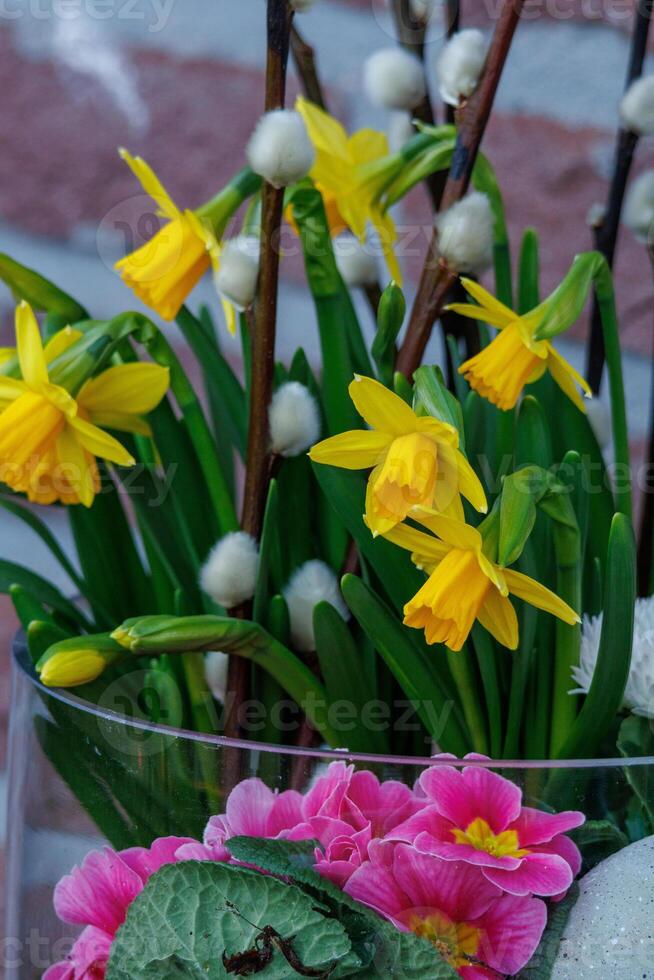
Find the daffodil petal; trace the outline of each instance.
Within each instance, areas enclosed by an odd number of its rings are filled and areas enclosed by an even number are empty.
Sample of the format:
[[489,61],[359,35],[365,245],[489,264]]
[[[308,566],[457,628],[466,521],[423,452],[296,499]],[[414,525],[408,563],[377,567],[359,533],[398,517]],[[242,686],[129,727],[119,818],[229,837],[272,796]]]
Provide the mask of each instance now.
[[77,342],[83,335],[81,332],[69,326],[67,326],[55,334],[44,347],[44,354],[46,362],[49,365]]
[[394,281],[401,287],[403,283],[403,275],[394,247],[397,237],[397,232],[395,224],[390,214],[383,214],[376,208],[370,212],[370,218],[376,230],[389,273],[390,279]]
[[484,307],[472,304],[458,303],[451,303],[445,309],[462,316],[484,322],[500,329],[505,328],[508,324],[505,314],[493,311]]
[[517,319],[516,313],[500,301],[478,283],[466,277],[461,277],[461,282],[469,295],[473,297],[479,304],[496,317],[502,316],[505,321],[505,325]]
[[39,327],[32,308],[23,300],[16,309],[15,320],[17,347],[20,368],[23,379],[30,388],[37,389],[48,383],[48,372]]
[[128,165],[147,194],[155,201],[163,215],[171,220],[180,216],[180,210],[175,204],[163,185],[150,166],[140,157],[133,157],[126,149],[122,148],[119,151],[121,157]]
[[482,546],[482,539],[480,533],[473,527],[450,517],[422,508],[415,507],[411,512],[410,517],[429,529],[452,548],[474,551],[479,552]]
[[75,430],[76,437],[83,447],[91,454],[122,466],[134,466],[135,460],[123,446],[116,439],[93,424],[78,417],[67,419],[69,425]]
[[84,506],[90,507],[94,499],[94,482],[84,447],[76,436],[76,432],[66,426],[58,437],[56,447],[57,457],[60,470],[59,479],[65,480]]
[[455,427],[438,419],[427,416],[416,418],[416,431],[431,436],[436,442],[443,443],[454,448],[458,447],[459,441],[459,434]]
[[387,135],[383,132],[368,128],[364,128],[352,134],[348,142],[348,151],[353,164],[358,165],[373,162],[389,155],[390,151]]
[[548,365],[554,376],[552,365],[555,364],[581,388],[588,396],[592,397],[593,393],[591,386],[583,377],[557,350],[554,346],[547,343]]
[[519,598],[538,608],[550,613],[568,624],[573,625],[580,622],[580,617],[572,608],[549,589],[527,576],[512,569],[504,569],[503,573],[510,592]]
[[22,395],[29,390],[28,386],[22,380],[0,376],[0,403],[10,403]]
[[90,421],[96,426],[103,429],[113,429],[118,431],[141,435],[145,437],[151,437],[152,433],[150,425],[142,418],[136,415],[122,412],[103,411],[91,413]]
[[391,439],[386,433],[366,430],[352,430],[329,438],[313,446],[309,453],[310,458],[315,462],[353,470],[371,468],[379,462],[380,457],[387,449],[390,444]]
[[295,110],[303,117],[309,136],[317,151],[329,154],[339,153],[345,156],[347,152],[348,137],[345,129],[339,121],[316,105],[303,97],[298,95],[295,105]]
[[480,480],[469,462],[462,452],[456,451],[456,464],[458,472],[458,480],[460,493],[465,497],[478,512],[487,513],[488,505],[485,493]]
[[511,601],[506,597],[501,595],[495,588],[490,588],[487,594],[477,616],[480,623],[500,644],[510,650],[514,650],[518,647],[519,639],[519,629],[517,616]]
[[391,530],[384,534],[385,538],[394,544],[414,554],[424,556],[430,560],[438,562],[444,558],[451,549],[447,544],[423,532],[404,524],[398,524]]
[[358,412],[368,425],[379,432],[397,436],[417,431],[417,417],[408,404],[400,397],[376,380],[362,376],[356,376],[354,381],[349,385],[349,394]]
[[10,360],[16,356],[16,349],[9,347],[0,347],[0,365],[5,363]]
[[137,362],[112,366],[86,383],[80,392],[77,401],[90,413],[117,411],[134,415],[146,415],[160,403],[169,387],[169,370],[157,364]]
[[233,304],[224,297],[221,297],[221,301],[227,329],[231,336],[235,336],[237,329],[237,312]]

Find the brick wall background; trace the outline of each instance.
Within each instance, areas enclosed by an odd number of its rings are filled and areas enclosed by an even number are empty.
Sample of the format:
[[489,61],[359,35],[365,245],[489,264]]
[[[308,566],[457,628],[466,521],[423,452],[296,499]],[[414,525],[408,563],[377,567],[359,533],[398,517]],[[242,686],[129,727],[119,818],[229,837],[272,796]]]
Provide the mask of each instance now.
[[[264,0],[21,0],[5,0],[0,11],[0,249],[37,268],[77,296],[100,318],[133,304],[110,267],[126,246],[118,220],[133,219],[142,203],[138,188],[115,152],[120,144],[147,158],[182,205],[194,206],[206,199],[243,163],[243,148],[263,101]],[[500,173],[514,244],[528,225],[541,232],[544,286],[550,287],[591,239],[584,219],[591,205],[605,198],[619,101],[626,69],[632,4],[619,0],[535,0],[528,4],[500,90],[484,149]],[[333,111],[350,127],[387,124],[385,113],[373,110],[357,92],[362,62],[368,53],[392,40],[386,0],[322,0],[297,22],[315,48]],[[651,340],[651,272],[645,252],[626,232],[622,235],[617,271],[632,433],[640,441],[646,428]],[[283,268],[280,352],[287,355],[301,339],[311,354],[317,351],[313,317],[303,293],[300,264],[290,261]],[[17,556],[46,574],[59,575],[35,541],[0,516],[0,556]],[[0,596],[0,773],[4,769],[8,691],[8,649],[15,622],[8,602]],[[491,30],[500,0],[463,0],[463,23]],[[425,198],[416,192],[404,207],[399,220],[424,225],[430,221]],[[0,345],[10,337],[11,297],[0,287]],[[443,25],[437,17],[429,34],[428,57],[432,66],[442,43]],[[564,351],[579,366],[582,362],[583,323]],[[637,171],[654,164],[654,146],[645,140],[638,152]],[[420,267],[419,254],[406,263],[410,290]],[[67,542],[64,516],[53,511],[48,517]],[[213,302],[210,284],[203,283],[196,298]],[[0,836],[4,780],[0,774]],[[298,83],[290,79],[291,97]]]

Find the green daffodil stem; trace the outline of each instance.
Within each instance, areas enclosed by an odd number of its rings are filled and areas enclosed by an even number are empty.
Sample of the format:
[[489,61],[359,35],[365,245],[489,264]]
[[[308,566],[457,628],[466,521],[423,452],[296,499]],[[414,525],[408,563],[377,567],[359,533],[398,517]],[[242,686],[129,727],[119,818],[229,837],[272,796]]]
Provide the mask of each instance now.
[[[504,0],[491,45],[485,69],[477,89],[462,112],[452,164],[443,195],[442,208],[447,209],[463,197],[468,189],[481,142],[489,119],[497,89],[525,0]],[[446,269],[439,260],[438,242],[436,232],[432,239],[422,274],[405,339],[399,354],[397,367],[409,380],[420,364],[434,324],[445,303],[445,298],[456,277],[456,273]]]
[[465,646],[460,652],[447,651],[448,664],[459,695],[464,715],[472,740],[470,750],[485,755],[489,754],[489,745],[488,738],[480,694],[473,669],[470,650]]
[[[252,354],[249,424],[242,522],[242,528],[256,539],[260,536],[270,476],[268,410],[272,396],[276,330],[279,262],[279,231],[283,214],[284,188],[276,188],[264,181],[262,190],[261,255],[259,282],[255,310],[255,321]],[[287,68],[293,12],[287,0],[267,0],[267,56],[265,110],[270,111],[282,108],[285,102]],[[225,734],[229,737],[238,737],[240,733],[239,715],[242,703],[247,699],[250,683],[250,669],[247,663],[233,656],[229,662],[228,685],[232,700],[226,719]],[[248,610],[237,610],[236,614],[245,616]]]
[[[579,624],[572,626],[557,619],[555,626],[555,655],[551,736],[551,756],[556,757],[559,750],[566,740],[574,724],[577,714],[577,703],[569,694],[572,682],[572,667],[578,664],[581,628]],[[581,545],[579,527],[557,521],[552,523],[556,570],[556,593],[575,610],[580,610],[582,604]]]

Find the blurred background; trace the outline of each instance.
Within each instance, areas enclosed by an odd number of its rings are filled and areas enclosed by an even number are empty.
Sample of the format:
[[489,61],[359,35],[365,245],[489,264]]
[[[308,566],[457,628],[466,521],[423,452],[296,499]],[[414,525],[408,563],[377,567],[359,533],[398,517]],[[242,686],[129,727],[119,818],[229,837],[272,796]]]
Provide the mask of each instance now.
[[[181,207],[194,207],[211,197],[244,162],[243,148],[263,107],[265,2],[257,0],[0,0],[0,250],[51,278],[100,319],[138,305],[112,270],[113,262],[151,232],[152,208],[116,152],[121,144],[150,162]],[[544,290],[553,287],[577,252],[592,247],[587,217],[595,204],[605,202],[612,163],[619,104],[626,74],[633,3],[629,0],[528,0],[498,95],[496,107],[483,148],[499,174],[514,247],[526,226],[536,227],[541,239]],[[314,47],[330,110],[351,129],[364,125],[387,128],[389,116],[369,105],[360,93],[361,66],[367,54],[394,41],[386,0],[319,0],[310,12],[297,17],[298,29]],[[616,269],[631,430],[635,454],[641,452],[649,414],[653,276],[645,249],[623,230]],[[302,344],[311,357],[318,349],[314,316],[304,292],[302,264],[291,256],[282,265],[283,283],[279,324],[280,358]],[[413,290],[431,229],[429,205],[421,190],[415,190],[396,217],[401,228],[412,229],[403,259],[409,295]],[[63,586],[60,572],[34,538],[4,515],[0,515],[0,555],[30,565]],[[0,848],[3,835],[9,645],[15,622],[7,600],[0,596]],[[491,32],[501,0],[461,0],[462,24]],[[445,37],[445,18],[436,1],[426,52],[432,66]],[[0,284],[0,345],[12,343],[13,302]],[[579,368],[583,366],[584,321],[560,347]],[[654,145],[645,140],[639,146],[636,173],[654,164]],[[204,300],[219,310],[208,277],[191,299],[191,307]],[[67,543],[65,514],[53,508],[46,514],[54,530]],[[291,69],[289,103],[300,89]],[[237,360],[238,350],[223,333],[226,348]],[[362,304],[361,317],[372,332],[369,310]]]

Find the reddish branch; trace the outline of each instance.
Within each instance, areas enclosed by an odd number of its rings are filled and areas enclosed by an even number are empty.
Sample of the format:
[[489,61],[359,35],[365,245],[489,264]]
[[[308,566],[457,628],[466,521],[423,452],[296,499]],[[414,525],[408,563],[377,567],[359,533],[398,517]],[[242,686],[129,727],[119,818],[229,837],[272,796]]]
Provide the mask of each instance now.
[[[284,189],[277,189],[265,181],[262,191],[261,261],[252,344],[251,388],[247,457],[241,528],[256,538],[260,537],[270,478],[268,410],[272,395],[276,329],[279,259],[279,234],[283,211]],[[284,107],[292,14],[288,0],[267,0],[267,32],[268,40],[265,107],[266,112]],[[229,662],[228,687],[231,697],[230,708],[225,723],[225,735],[234,738],[241,736],[240,716],[242,703],[248,699],[250,683],[250,666],[247,660],[232,655]],[[250,609],[241,608],[232,612],[244,618]]]
[[[480,146],[492,109],[497,89],[525,0],[505,0],[493,38],[485,69],[477,89],[470,99],[461,115],[453,161],[443,194],[442,208],[447,209],[463,197],[468,189]],[[434,232],[422,274],[406,336],[399,353],[397,368],[410,379],[420,364],[434,324],[441,312],[447,294],[458,276],[440,261],[436,231]]]
[[328,111],[324,93],[317,70],[314,48],[306,42],[294,24],[291,31],[290,43],[294,61],[306,98],[324,110]]

